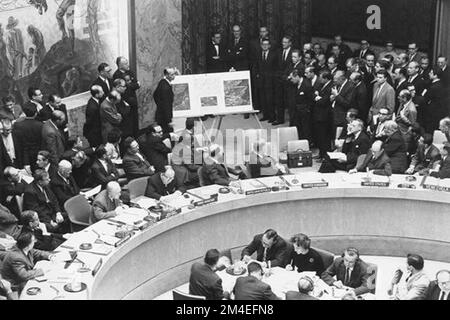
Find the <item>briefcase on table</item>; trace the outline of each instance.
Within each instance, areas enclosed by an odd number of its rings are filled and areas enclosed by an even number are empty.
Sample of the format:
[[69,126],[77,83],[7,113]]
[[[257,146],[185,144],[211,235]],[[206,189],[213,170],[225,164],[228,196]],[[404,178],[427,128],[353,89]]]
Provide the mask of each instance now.
[[313,161],[312,159],[313,155],[311,151],[307,151],[299,150],[297,151],[288,153],[288,168],[292,169],[293,168],[299,168],[312,167],[313,165]]

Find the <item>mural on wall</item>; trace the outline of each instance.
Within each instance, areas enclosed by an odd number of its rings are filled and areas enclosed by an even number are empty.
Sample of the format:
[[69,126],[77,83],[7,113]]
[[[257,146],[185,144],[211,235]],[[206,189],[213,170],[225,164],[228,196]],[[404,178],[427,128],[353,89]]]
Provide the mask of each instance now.
[[11,95],[16,97],[17,102],[21,103],[27,100],[27,89],[31,86],[40,87],[45,94],[57,93],[64,97],[87,91],[97,76],[97,67],[99,63],[104,62],[112,63],[121,51],[121,42],[128,43],[128,38],[124,39],[120,24],[127,12],[123,10],[124,0],[116,1],[98,0],[0,0],[0,96]]

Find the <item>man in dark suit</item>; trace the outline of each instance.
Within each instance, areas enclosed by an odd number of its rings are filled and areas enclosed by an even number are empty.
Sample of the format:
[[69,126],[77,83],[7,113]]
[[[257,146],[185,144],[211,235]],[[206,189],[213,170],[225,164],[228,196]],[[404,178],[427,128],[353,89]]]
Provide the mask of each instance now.
[[108,183],[114,181],[118,181],[119,177],[119,174],[115,166],[111,161],[104,146],[101,146],[96,150],[95,155],[96,159],[93,163],[91,167],[89,180],[87,184],[92,187],[95,187],[99,185],[102,185],[103,190]]
[[407,70],[408,74],[408,85],[414,85],[416,89],[417,94],[421,96],[422,96],[427,86],[426,87],[426,82],[421,78],[419,73],[420,71],[420,66],[418,62],[413,61],[409,63]]
[[311,112],[313,103],[313,89],[309,80],[304,77],[303,74],[299,74],[295,71],[290,75],[290,80],[296,87],[294,123],[297,127],[299,136],[299,141],[304,139],[312,142],[311,116]]
[[49,186],[50,180],[48,173],[43,170],[37,169],[34,175],[34,181],[25,188],[23,209],[38,212],[40,221],[46,225],[48,231],[54,233],[67,233],[69,230],[69,222],[67,216],[63,215],[59,205],[58,200]]
[[435,168],[439,163],[441,159],[440,151],[437,147],[433,145],[433,135],[426,133],[419,140],[419,145],[416,153],[412,156],[412,160],[409,168],[406,172],[406,174],[413,174],[418,172],[422,175],[429,173],[429,171]]
[[314,284],[313,280],[308,277],[303,277],[299,280],[298,285],[299,292],[291,291],[287,292],[286,295],[286,300],[319,300],[311,295],[314,289]]
[[121,103],[122,99],[121,94],[114,89],[108,94],[106,99],[101,103],[100,110],[100,114],[102,134],[103,143],[106,143],[108,135],[115,128],[119,129],[123,121],[123,118],[119,111],[117,106]]
[[270,40],[268,39],[263,39],[261,47],[261,55],[258,59],[256,65],[255,70],[259,103],[263,113],[263,117],[260,121],[268,121],[271,123],[276,122],[275,108],[274,103],[274,94],[275,76],[277,65],[277,54],[271,49]]
[[13,127],[13,134],[16,138],[16,150],[18,158],[16,159],[18,163],[19,168],[25,168],[31,173],[36,166],[35,162],[42,145],[42,131],[43,123],[34,119],[37,115],[37,110],[35,105],[30,105],[22,107],[26,117],[24,120],[15,123]]
[[[408,76],[407,69],[398,67],[394,69],[393,79],[394,81],[394,87],[396,95],[396,97],[398,97],[402,91],[408,88]],[[396,99],[395,112],[396,113],[397,113],[400,106],[400,103],[398,99]]]
[[349,171],[350,174],[361,172],[372,171],[376,175],[392,177],[392,172],[391,161],[384,149],[382,141],[375,141],[371,148],[361,163],[359,163],[355,169]]
[[168,135],[164,135],[162,127],[158,125],[154,124],[148,128],[148,132],[140,137],[138,140],[138,142],[143,154],[150,164],[155,168],[156,172],[164,172],[165,168],[168,164],[168,154],[170,154],[172,150],[171,147],[171,143],[170,139]]
[[105,95],[101,98],[100,103],[101,104],[111,91],[113,87],[112,79],[113,77],[112,68],[106,63],[101,63],[98,68],[98,69],[99,76],[94,82],[91,87],[95,85],[101,86],[103,90],[104,94]]
[[196,263],[192,265],[189,283],[189,294],[198,296],[202,296],[206,298],[206,300],[221,300],[229,298],[229,293],[223,291],[222,280],[215,272],[219,266],[220,252],[214,249],[207,252],[204,259],[204,263]]
[[66,141],[60,129],[62,125],[63,126],[66,119],[64,113],[60,111],[54,111],[50,120],[46,121],[43,126],[42,131],[42,148],[50,152],[50,161],[55,164],[58,164],[66,150]]
[[36,161],[37,169],[41,169],[47,172],[50,178],[51,179],[55,177],[58,171],[58,167],[57,164],[51,162],[50,159],[50,153],[47,151],[39,151],[37,157]]
[[361,45],[360,49],[359,49],[354,52],[354,56],[355,58],[359,58],[363,60],[366,59],[368,55],[373,55],[375,56],[374,52],[370,49],[370,43],[366,40],[361,40]]
[[286,96],[285,99],[289,113],[290,125],[291,127],[295,126],[296,97],[297,88],[296,84],[292,83],[291,79],[291,75],[295,70],[299,74],[303,74],[305,70],[303,65],[301,61],[301,51],[296,49],[292,51],[292,59],[291,64],[286,68],[284,77],[286,82],[286,87],[285,92]]
[[226,49],[222,42],[222,37],[220,32],[214,32],[211,36],[211,42],[207,46],[206,57],[207,73],[216,73],[227,72],[226,59]]
[[12,122],[8,119],[1,119],[0,122],[0,176],[3,176],[3,171],[6,167],[11,166],[19,167],[20,162],[16,159],[20,159],[20,155],[17,154],[19,150],[17,150],[17,141],[16,137],[12,133]]
[[280,236],[279,236],[275,230],[269,229],[263,234],[255,236],[253,240],[241,253],[241,258],[246,262],[251,261],[251,257],[254,253],[258,254],[256,260],[262,263],[266,267],[270,266],[271,267],[279,267],[283,268],[290,263],[289,259],[291,255],[292,247],[289,243]]
[[86,122],[83,129],[83,133],[89,143],[91,147],[97,147],[101,145],[103,141],[102,136],[102,128],[100,114],[100,100],[101,102],[104,95],[102,87],[98,85],[91,86],[91,96],[92,96],[88,102],[86,110]]
[[168,133],[170,130],[170,124],[172,123],[173,113],[174,93],[172,89],[171,82],[175,79],[176,75],[176,69],[164,69],[164,77],[159,83],[153,95],[157,108],[155,118],[156,122],[163,128],[164,133]]
[[429,175],[433,177],[441,179],[449,179],[450,177],[450,143],[446,142],[443,147],[441,151],[442,160],[441,160],[440,164],[436,170]]
[[242,28],[238,25],[234,25],[232,29],[233,34],[233,38],[228,48],[228,65],[229,69],[233,69],[237,71],[242,71],[249,70],[249,46],[246,40],[242,36]]
[[352,288],[357,296],[368,293],[374,288],[369,288],[368,277],[369,279],[368,267],[366,263],[360,259],[358,250],[354,248],[347,248],[341,258],[336,259],[332,265],[322,274],[322,280],[330,286],[334,286],[339,289],[348,288]]
[[158,201],[167,196],[174,194],[180,196],[188,189],[183,185],[179,185],[175,177],[175,171],[171,167],[167,167],[165,172],[158,173],[153,175],[154,176],[149,177],[147,186],[145,194],[146,197],[158,200]]
[[386,138],[384,142],[384,149],[387,155],[391,160],[392,170],[393,174],[404,174],[408,168],[407,157],[407,146],[403,135],[400,131],[398,125],[395,121],[387,121],[384,127],[383,134]]
[[439,129],[439,122],[448,115],[448,108],[447,103],[449,103],[449,95],[448,90],[443,84],[441,80],[442,74],[438,68],[433,68],[429,73],[430,85],[424,97],[426,102],[426,108],[423,113],[423,126],[426,132],[432,134],[434,133],[434,131]]
[[64,125],[64,129],[67,128],[68,120],[68,116],[67,109],[66,105],[62,103],[62,100],[60,96],[55,94],[53,94],[48,97],[48,102],[39,113],[37,117],[37,120],[44,122],[50,120],[54,111],[59,111],[63,112],[66,118],[66,121]]
[[448,66],[448,62],[447,58],[443,56],[439,56],[437,60],[437,67],[440,69],[441,73],[441,79],[443,83],[443,85],[447,88],[449,88],[450,84],[450,70]]
[[450,270],[440,270],[436,276],[436,281],[431,282],[426,295],[426,300],[450,300]]
[[326,51],[326,56],[328,57],[332,55],[332,50],[334,45],[338,45],[341,52],[343,53],[345,60],[346,60],[354,55],[352,51],[348,45],[344,43],[341,35],[336,35],[334,38],[334,42],[329,44]]
[[58,172],[51,180],[50,186],[53,192],[58,200],[60,207],[63,208],[65,203],[70,199],[80,194],[80,189],[74,179],[72,175],[72,164],[65,160],[64,160],[59,163]]
[[334,57],[337,64],[338,69],[341,70],[345,70],[346,66],[346,63],[347,59],[345,53],[342,52],[337,44],[336,44],[332,46],[332,49],[330,57]]
[[34,87],[30,87],[28,90],[28,96],[30,100],[24,104],[23,108],[27,107],[31,107],[34,106],[36,109],[38,114],[43,108],[43,99],[44,97],[41,90],[38,88]]
[[354,98],[354,86],[345,76],[345,71],[337,71],[334,77],[334,81],[336,86],[332,88],[331,99],[332,104],[334,121],[334,125],[336,129],[333,134],[335,134],[334,138],[338,138],[340,134],[346,125],[346,114],[349,109],[353,106]]
[[120,200],[121,194],[121,187],[116,181],[112,181],[107,184],[106,189],[97,195],[94,200],[92,213],[90,219],[91,224],[97,223],[99,221],[116,217],[118,215],[124,212],[128,207],[123,205],[122,201]]
[[123,158],[123,168],[129,181],[143,177],[152,176],[155,172],[154,168],[150,164],[140,152],[138,142],[130,137],[125,140],[124,145],[126,152]]
[[420,63],[422,56],[423,55],[419,53],[419,49],[417,43],[410,43],[408,46],[408,61],[411,62],[415,62]]
[[270,286],[262,281],[264,274],[263,269],[259,263],[253,262],[247,266],[249,276],[238,278],[234,287],[233,291],[236,301],[255,301],[276,300],[280,300],[272,291]]
[[319,149],[319,158],[324,159],[331,148],[332,132],[332,111],[330,97],[333,84],[333,79],[331,74],[327,69],[320,74],[321,83],[323,83],[323,87],[314,93],[314,102],[312,112],[313,126],[313,130],[317,146]]
[[133,107],[124,99],[127,89],[127,85],[125,80],[120,78],[113,81],[113,86],[114,90],[118,92],[121,96],[121,100],[116,105],[118,113],[122,116],[122,120],[118,128],[122,134],[122,140],[132,136],[135,129],[133,126],[132,109]]

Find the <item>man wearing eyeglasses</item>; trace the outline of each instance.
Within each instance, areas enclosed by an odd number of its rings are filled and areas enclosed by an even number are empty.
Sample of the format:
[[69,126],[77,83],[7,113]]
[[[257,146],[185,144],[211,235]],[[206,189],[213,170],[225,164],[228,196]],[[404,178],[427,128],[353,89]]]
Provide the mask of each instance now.
[[450,300],[450,270],[442,270],[437,273],[435,281],[431,282],[426,295],[426,300]]
[[408,46],[408,50],[409,62],[415,62],[420,63],[421,59],[422,59],[422,55],[418,53],[419,49],[417,43],[410,43]]

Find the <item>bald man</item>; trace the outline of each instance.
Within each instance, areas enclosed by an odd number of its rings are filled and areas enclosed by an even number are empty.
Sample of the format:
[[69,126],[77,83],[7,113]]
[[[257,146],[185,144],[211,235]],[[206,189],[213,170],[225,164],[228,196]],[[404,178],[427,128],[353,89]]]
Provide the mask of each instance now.
[[129,208],[124,205],[120,199],[121,195],[121,189],[120,185],[116,182],[109,182],[105,190],[98,194],[94,201],[93,206],[93,210],[89,221],[93,224],[101,220],[113,218],[122,213]]
[[175,172],[172,168],[168,166],[165,172],[155,174],[149,178],[145,195],[147,197],[158,200],[164,200],[164,198],[170,195],[175,195],[181,196],[188,189],[183,185],[178,185],[177,179],[175,179]]
[[176,69],[172,68],[168,68],[163,71],[164,77],[159,83],[153,95],[157,108],[155,118],[156,116],[156,121],[163,129],[164,133],[169,133],[170,129],[170,124],[172,123],[173,113],[173,109],[174,95],[171,84],[175,78],[177,74]]
[[64,113],[61,111],[54,111],[52,114],[51,119],[45,122],[42,128],[42,143],[43,149],[50,153],[50,161],[55,164],[58,164],[62,157],[66,149],[66,140],[63,133],[61,129],[64,126],[66,118]]
[[62,160],[59,164],[57,173],[51,180],[50,186],[53,192],[56,196],[58,200],[60,207],[63,208],[66,201],[80,194],[80,189],[77,184],[72,175],[72,164],[66,160]]
[[350,171],[350,175],[359,172],[364,172],[369,171],[376,175],[391,176],[392,174],[391,160],[390,159],[383,148],[383,141],[375,141],[364,160],[364,162],[356,167],[356,168]]
[[422,96],[424,91],[425,90],[427,86],[426,82],[420,75],[420,65],[417,61],[413,61],[408,64],[407,70],[408,76],[408,86],[410,86],[414,85],[417,95]]
[[312,279],[308,277],[301,277],[298,283],[298,287],[299,291],[298,292],[292,291],[287,292],[286,295],[286,300],[320,300],[312,296],[312,293],[314,289],[314,283]]

